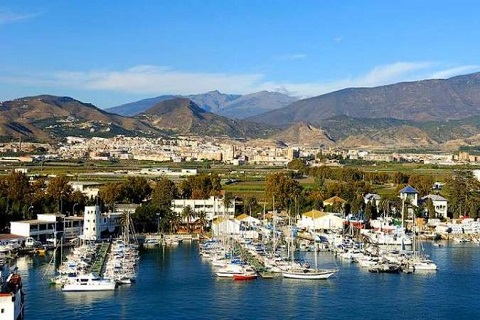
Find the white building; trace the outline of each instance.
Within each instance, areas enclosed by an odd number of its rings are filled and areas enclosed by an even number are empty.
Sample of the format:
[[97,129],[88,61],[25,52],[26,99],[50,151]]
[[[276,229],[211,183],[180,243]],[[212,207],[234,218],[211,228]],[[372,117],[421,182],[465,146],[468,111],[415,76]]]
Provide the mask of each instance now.
[[82,238],[85,240],[90,240],[94,241],[101,238],[100,237],[101,232],[100,228],[101,214],[99,206],[85,206],[84,217],[83,234]]
[[367,203],[369,202],[376,207],[377,207],[380,205],[381,197],[380,195],[376,194],[369,193],[364,196],[364,200],[365,204],[369,204]]
[[79,191],[83,194],[89,198],[94,198],[98,196],[100,186],[102,186],[102,184],[98,182],[77,181],[70,181],[69,184],[72,188],[73,191]]
[[416,206],[418,206],[418,191],[409,185],[407,186],[401,190],[399,195],[402,200],[405,201],[406,204],[410,204]]
[[446,199],[439,195],[433,194],[429,194],[429,195],[422,197],[421,200],[423,202],[427,202],[429,198],[430,199],[432,200],[433,205],[435,209],[435,216],[436,218],[447,217],[447,210],[448,204],[447,199]]
[[97,206],[86,206],[85,208],[83,228],[83,234],[82,238],[85,240],[90,240],[94,241],[102,238],[102,232],[106,236],[110,234],[118,233],[121,231],[120,229],[123,212],[100,213],[100,207],[96,205]]
[[222,198],[212,196],[207,199],[176,199],[172,200],[171,205],[171,210],[176,213],[180,215],[185,207],[189,206],[196,213],[205,212],[207,221],[213,220],[215,216],[223,215],[224,213],[230,216],[234,215],[235,210],[234,205],[234,200],[232,200],[230,205],[226,209]]
[[64,231],[64,237],[67,239],[71,239],[77,237],[82,233],[83,225],[83,217],[77,217],[73,216],[67,217],[60,214],[38,214],[37,219],[33,220],[14,221],[10,223],[11,228],[10,233],[24,237],[31,237],[36,240],[44,242],[48,239],[54,239],[56,234]]
[[258,231],[262,224],[260,220],[246,214],[242,214],[236,217],[235,218],[235,219],[239,224],[240,235],[244,238],[253,239],[257,239],[258,237]]
[[298,221],[297,226],[302,229],[311,230],[309,231],[320,230],[329,230],[342,229],[346,220],[338,216],[333,213],[324,212],[316,210],[312,210],[302,214],[302,217],[300,221]]
[[229,219],[222,217],[216,217],[212,222],[212,231],[214,236],[218,237],[224,235],[239,235],[240,233],[240,222],[234,219]]

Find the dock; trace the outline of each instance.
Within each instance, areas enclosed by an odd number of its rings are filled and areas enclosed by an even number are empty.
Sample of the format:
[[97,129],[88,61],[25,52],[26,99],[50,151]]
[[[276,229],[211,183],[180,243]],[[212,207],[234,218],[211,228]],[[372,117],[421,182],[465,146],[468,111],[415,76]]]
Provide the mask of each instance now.
[[106,243],[101,243],[99,250],[98,248],[98,253],[92,266],[91,271],[94,275],[101,276],[102,276],[105,271],[105,266],[108,254],[110,252],[111,244],[110,242]]

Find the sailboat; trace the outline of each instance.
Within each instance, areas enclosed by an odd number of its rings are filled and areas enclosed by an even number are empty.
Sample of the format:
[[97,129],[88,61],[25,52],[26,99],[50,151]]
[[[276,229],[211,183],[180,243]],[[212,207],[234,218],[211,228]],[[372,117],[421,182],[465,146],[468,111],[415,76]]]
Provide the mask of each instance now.
[[[286,270],[281,273],[284,278],[296,279],[309,280],[319,280],[328,279],[339,271],[338,269],[318,269],[318,259],[317,257],[318,253],[317,249],[318,249],[315,237],[314,238],[314,268],[299,265],[294,263],[293,258],[293,254],[294,250],[292,250],[292,268]],[[292,242],[294,237],[292,232],[291,236]],[[313,229],[315,232],[315,222],[313,225]],[[311,218],[315,221],[315,215]]]
[[426,257],[423,253],[419,253],[417,249],[418,243],[420,241],[417,241],[416,236],[416,230],[415,217],[413,217],[413,247],[412,245],[413,251],[413,255],[408,261],[409,266],[413,268],[414,271],[436,271],[437,269],[437,265],[431,260]]
[[292,268],[282,272],[282,276],[285,278],[295,279],[314,280],[318,280],[327,279],[335,274],[340,270],[336,269],[319,269],[317,264],[317,255],[318,255],[316,242],[315,244],[314,257],[314,268],[306,266],[301,266],[296,264],[292,264]]

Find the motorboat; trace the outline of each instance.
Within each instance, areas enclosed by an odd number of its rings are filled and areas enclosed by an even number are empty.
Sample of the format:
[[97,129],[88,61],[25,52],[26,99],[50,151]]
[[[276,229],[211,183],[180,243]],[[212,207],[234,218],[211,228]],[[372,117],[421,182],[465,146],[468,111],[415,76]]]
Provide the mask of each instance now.
[[69,291],[111,291],[115,290],[116,286],[116,282],[110,279],[103,279],[91,273],[89,274],[79,275],[73,278],[68,282],[63,285],[62,290],[66,292]]

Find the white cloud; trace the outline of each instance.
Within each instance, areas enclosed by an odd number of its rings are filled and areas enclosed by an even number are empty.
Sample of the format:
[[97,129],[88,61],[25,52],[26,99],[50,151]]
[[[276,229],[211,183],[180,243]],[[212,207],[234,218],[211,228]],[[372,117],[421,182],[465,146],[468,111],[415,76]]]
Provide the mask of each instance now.
[[375,67],[366,74],[356,77],[348,77],[341,79],[325,82],[289,83],[279,83],[269,82],[263,84],[263,90],[272,90],[277,87],[286,89],[292,95],[303,97],[310,97],[350,87],[370,87],[384,85],[404,81],[408,81],[424,79],[421,72],[431,67],[434,64],[427,62],[398,62],[392,64],[379,66]]
[[39,14],[23,14],[15,13],[10,11],[0,10],[0,25],[5,24],[16,22],[23,20],[25,20],[35,16]]
[[300,53],[296,53],[294,54],[284,54],[277,57],[276,60],[281,61],[288,61],[304,59],[308,56],[305,54]]
[[353,77],[347,77],[330,81],[290,82],[284,81],[269,81],[266,74],[257,74],[200,73],[181,71],[168,67],[145,65],[138,65],[125,70],[64,71],[47,74],[34,74],[30,72],[21,76],[18,72],[14,76],[0,75],[0,83],[34,87],[55,88],[102,92],[117,92],[125,94],[155,95],[168,94],[193,94],[216,90],[228,93],[245,94],[264,90],[281,92],[304,98],[323,94],[345,88],[354,87],[372,87],[406,81],[410,81],[433,78],[442,78],[474,71],[480,70],[480,66],[468,65],[440,70],[438,64],[431,62],[398,62],[387,65],[376,66],[365,74]]
[[445,79],[458,75],[471,73],[480,70],[480,65],[467,65],[463,66],[459,66],[439,71],[437,71],[429,76],[429,78],[434,79]]
[[212,90],[221,90],[224,92],[247,93],[255,92],[255,84],[264,77],[260,74],[233,75],[218,73],[193,73],[180,71],[165,67],[161,67],[146,65],[139,65],[123,71],[101,71],[79,72],[60,72],[53,75],[51,81],[61,83],[67,86],[79,87],[85,89],[116,91],[123,91],[132,93],[149,94],[184,94],[201,93]]

